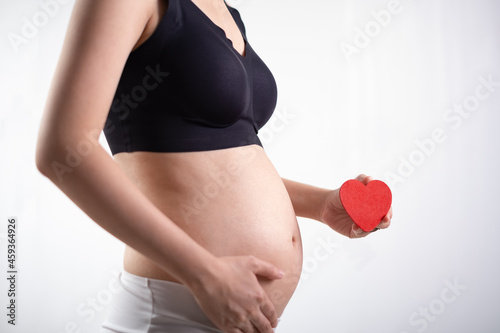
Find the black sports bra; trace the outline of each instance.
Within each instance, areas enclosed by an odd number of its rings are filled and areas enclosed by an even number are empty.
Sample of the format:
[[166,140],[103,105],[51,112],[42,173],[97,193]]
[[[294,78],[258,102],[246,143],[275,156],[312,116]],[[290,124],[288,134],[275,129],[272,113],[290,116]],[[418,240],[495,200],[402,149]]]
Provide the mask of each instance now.
[[226,5],[239,28],[245,41],[245,56],[237,52],[222,30],[191,0],[168,0],[168,7],[157,28],[148,39],[129,55],[122,74],[103,130],[112,153],[140,151],[167,152],[204,151],[254,144],[262,146],[257,134],[259,129],[269,120],[276,106],[277,96],[276,83],[269,69],[254,51],[248,42],[244,25],[237,10]]

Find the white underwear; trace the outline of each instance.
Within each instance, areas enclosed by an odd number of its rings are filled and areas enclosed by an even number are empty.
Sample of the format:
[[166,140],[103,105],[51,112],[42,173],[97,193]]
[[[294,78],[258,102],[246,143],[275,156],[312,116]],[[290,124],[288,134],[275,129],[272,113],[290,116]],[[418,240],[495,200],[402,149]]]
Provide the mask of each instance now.
[[101,333],[165,333],[169,332],[178,333],[223,333],[206,316],[190,291],[185,285],[174,282],[138,276],[122,270],[119,275],[119,282],[123,289],[114,297],[105,321],[101,325]]

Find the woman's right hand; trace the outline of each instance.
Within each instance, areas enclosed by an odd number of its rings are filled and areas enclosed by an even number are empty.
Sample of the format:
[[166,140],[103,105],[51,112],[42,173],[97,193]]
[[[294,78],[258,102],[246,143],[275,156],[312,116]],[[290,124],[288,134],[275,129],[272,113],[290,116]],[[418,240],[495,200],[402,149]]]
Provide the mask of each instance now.
[[214,266],[210,271],[214,273],[205,275],[196,283],[189,286],[201,308],[207,316],[219,329],[229,333],[273,333],[273,327],[277,326],[278,321],[273,304],[259,283],[257,276],[272,279],[280,279],[285,274],[272,264],[261,260],[253,256],[233,256],[231,257],[218,257]]

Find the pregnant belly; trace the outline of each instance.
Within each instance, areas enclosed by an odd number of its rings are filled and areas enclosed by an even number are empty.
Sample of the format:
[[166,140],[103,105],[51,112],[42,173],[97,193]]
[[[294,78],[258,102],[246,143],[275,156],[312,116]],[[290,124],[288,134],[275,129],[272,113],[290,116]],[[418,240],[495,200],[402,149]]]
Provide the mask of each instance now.
[[[274,304],[278,317],[282,314],[298,283],[302,267],[302,248],[300,232],[290,199],[281,179],[262,148],[255,145],[206,152],[158,154],[142,152],[115,155],[115,159],[122,168],[155,205],[194,239],[209,251],[218,256],[251,255],[272,263],[285,272],[285,278],[278,280],[260,279],[261,284]],[[180,282],[152,262],[131,248],[127,247],[124,260],[124,268],[131,273],[152,278]]]

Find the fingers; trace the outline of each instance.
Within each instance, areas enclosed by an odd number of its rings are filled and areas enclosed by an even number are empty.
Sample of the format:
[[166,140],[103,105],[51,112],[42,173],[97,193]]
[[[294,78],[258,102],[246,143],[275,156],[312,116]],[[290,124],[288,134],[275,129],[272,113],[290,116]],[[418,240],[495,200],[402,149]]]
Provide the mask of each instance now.
[[284,272],[278,269],[277,267],[270,263],[261,260],[253,256],[250,256],[250,258],[253,269],[254,274],[269,278],[270,279],[280,279],[284,276]]
[[258,332],[254,327],[251,322],[247,320],[243,320],[243,317],[242,320],[236,325],[238,325],[237,332],[251,333]]
[[263,290],[261,296],[257,297],[258,307],[250,311],[237,314],[232,322],[234,332],[255,333],[273,333],[273,327],[277,327],[278,320],[274,310],[274,306],[268,298]]
[[367,231],[369,232],[364,231],[358,226],[355,224],[353,224],[351,232],[351,238],[361,238],[366,236],[380,229],[385,229],[389,227],[390,225],[390,220],[387,222],[382,222],[378,225],[371,231]]
[[362,182],[367,176],[365,174],[362,174],[358,175],[355,179]]
[[[260,333],[273,333],[272,327],[276,327],[278,321],[274,306],[266,294],[262,289],[262,293],[258,299],[260,311],[252,315],[252,323]],[[284,276],[284,272],[278,269],[277,267],[270,263],[259,259],[253,256],[249,256],[254,274],[273,279],[280,279]]]
[[270,322],[272,327],[276,327],[278,323],[278,319],[275,310],[273,303],[266,297],[266,300],[261,304],[260,308],[262,313],[265,317]]
[[371,181],[375,179],[372,176],[368,176],[364,174],[359,174],[355,179],[362,182],[365,186],[366,185]]
[[[256,313],[256,314],[252,316],[252,323],[256,329],[255,332],[262,333],[273,333],[273,329],[270,325],[268,318],[267,318],[261,313]],[[248,332],[252,332],[254,331],[250,331]]]
[[248,312],[247,311],[247,315],[241,317],[237,322],[237,327],[246,333],[273,333],[273,327],[276,327],[278,322],[277,316],[275,312],[274,306],[263,290],[261,290],[261,294],[254,299],[258,304],[257,308]]
[[390,207],[389,211],[386,216],[389,220],[391,220],[393,216],[393,214],[392,205],[391,208]]
[[377,228],[381,229],[385,229],[389,227],[391,223],[391,220],[393,215],[392,211],[392,207],[391,207],[388,213],[384,217],[379,225],[377,225]]
[[232,333],[242,333],[253,332],[252,330],[248,330],[244,328],[232,328],[234,329],[226,330],[223,332]]
[[390,220],[386,221],[382,221],[379,225],[378,224],[376,228],[381,229],[386,229],[390,226],[391,222]]
[[364,231],[357,225],[353,223],[351,230],[351,234],[350,238],[359,238],[364,237],[370,233]]
[[259,306],[257,309],[249,313],[249,320],[246,325],[245,329],[243,329],[244,332],[267,333],[273,333],[273,327],[276,327],[278,321],[273,304],[262,289],[262,293],[257,299]]
[[[272,264],[261,260],[251,255],[249,256],[236,256],[220,257],[220,273],[213,279],[208,279],[206,283],[200,284],[192,290],[203,310],[219,329],[229,333],[273,333],[273,327],[277,326],[278,320],[273,303],[259,282],[257,275],[271,279],[280,279],[285,274]],[[232,281],[229,286],[227,281]]]
[[380,224],[376,226],[380,229],[385,229],[389,227],[391,223],[391,219],[387,214],[382,220]]

